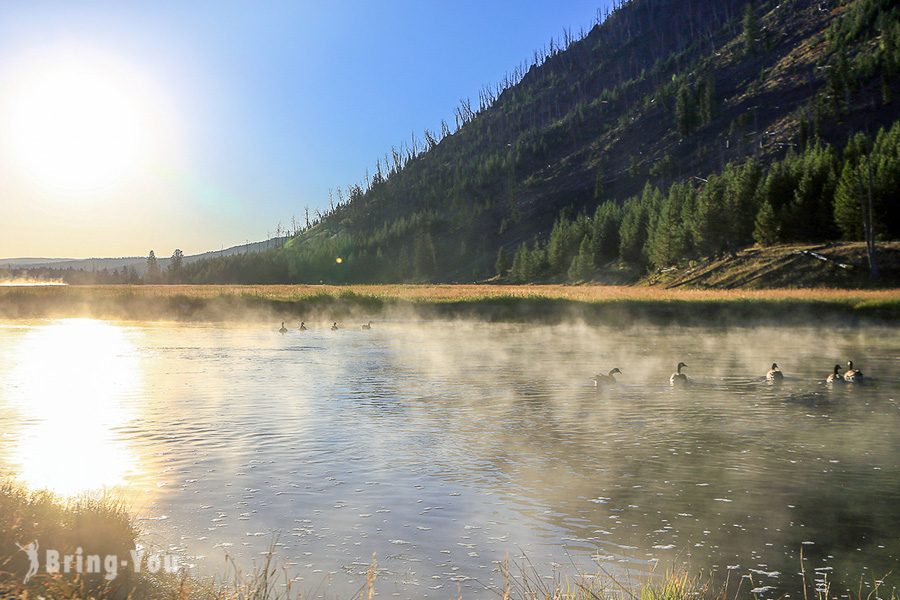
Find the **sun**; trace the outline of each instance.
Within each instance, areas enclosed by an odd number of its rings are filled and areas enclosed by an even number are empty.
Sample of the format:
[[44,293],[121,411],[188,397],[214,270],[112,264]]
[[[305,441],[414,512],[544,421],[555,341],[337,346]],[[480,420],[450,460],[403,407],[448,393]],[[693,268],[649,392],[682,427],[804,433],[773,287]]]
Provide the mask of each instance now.
[[4,110],[7,121],[7,152],[20,173],[44,186],[74,190],[88,190],[106,187],[133,173],[146,153],[148,124],[144,100],[128,76],[98,60],[93,62],[77,56],[47,61],[35,65],[8,90],[8,100]]

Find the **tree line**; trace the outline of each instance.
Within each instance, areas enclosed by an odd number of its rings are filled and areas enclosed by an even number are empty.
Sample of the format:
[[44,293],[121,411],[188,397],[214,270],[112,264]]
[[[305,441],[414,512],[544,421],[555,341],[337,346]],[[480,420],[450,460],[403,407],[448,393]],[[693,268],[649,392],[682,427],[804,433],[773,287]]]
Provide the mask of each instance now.
[[878,240],[900,238],[900,202],[896,201],[900,183],[900,122],[872,137],[856,133],[840,153],[832,146],[816,142],[799,151],[792,150],[781,160],[764,167],[752,157],[741,163],[729,163],[721,173],[712,174],[706,180],[674,183],[665,190],[647,183],[642,193],[627,199],[622,205],[612,201],[601,202],[592,214],[582,212],[572,217],[566,209],[558,217],[548,238],[519,243],[510,259],[507,248],[500,248],[496,263],[497,274],[521,283],[550,278],[565,278],[576,281],[590,279],[605,264],[618,261],[641,268],[663,268],[696,258],[719,255],[756,243],[763,245],[864,239],[867,205],[871,204],[874,235]]

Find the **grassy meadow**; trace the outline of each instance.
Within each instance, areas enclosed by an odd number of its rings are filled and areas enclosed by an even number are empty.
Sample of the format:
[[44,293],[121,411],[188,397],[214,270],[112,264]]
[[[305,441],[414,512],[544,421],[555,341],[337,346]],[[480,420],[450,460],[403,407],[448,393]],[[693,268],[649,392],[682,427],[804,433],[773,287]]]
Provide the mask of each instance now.
[[228,321],[304,320],[309,322],[354,319],[407,318],[470,318],[494,321],[513,321],[582,319],[588,322],[622,323],[627,320],[710,324],[747,320],[773,322],[826,318],[896,320],[900,315],[900,289],[875,290],[805,289],[731,290],[668,289],[638,286],[502,285],[246,285],[152,285],[36,286],[0,286],[0,318],[19,319],[82,317],[147,320]]

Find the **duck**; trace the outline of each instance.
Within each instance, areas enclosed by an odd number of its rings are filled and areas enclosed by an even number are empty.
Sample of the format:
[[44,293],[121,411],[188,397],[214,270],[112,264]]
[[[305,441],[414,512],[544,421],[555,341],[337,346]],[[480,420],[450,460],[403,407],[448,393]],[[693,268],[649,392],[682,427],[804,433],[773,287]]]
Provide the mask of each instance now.
[[282,322],[279,331],[281,334],[285,334],[287,331],[287,330],[284,325],[284,322]]
[[843,377],[839,372],[841,368],[839,364],[836,364],[834,367],[833,373],[829,375],[826,379],[826,383],[843,383],[844,381]]
[[681,372],[683,367],[684,368],[688,366],[685,363],[679,362],[676,368],[676,372],[670,376],[670,385],[674,386],[683,385],[687,385],[689,381],[686,375]]
[[863,380],[863,374],[861,370],[855,369],[853,365],[853,360],[848,361],[848,367],[843,376],[844,380],[848,382],[857,382],[861,383]]
[[766,377],[767,381],[774,382],[778,382],[783,381],[784,377],[782,372],[778,366],[777,363],[773,363],[770,370],[767,373]]
[[306,331],[307,329],[306,325],[305,327],[305,322],[303,322],[301,321],[298,329],[302,331]]
[[591,378],[594,383],[595,387],[599,387],[602,385],[611,385],[616,383],[615,374],[623,374],[618,368],[614,368],[607,373],[609,374],[598,374]]
[[370,321],[366,324],[364,324],[361,326],[363,330],[370,330],[371,328],[371,321]]
[[332,331],[336,331],[339,329],[337,323],[338,322],[334,322],[331,328]]

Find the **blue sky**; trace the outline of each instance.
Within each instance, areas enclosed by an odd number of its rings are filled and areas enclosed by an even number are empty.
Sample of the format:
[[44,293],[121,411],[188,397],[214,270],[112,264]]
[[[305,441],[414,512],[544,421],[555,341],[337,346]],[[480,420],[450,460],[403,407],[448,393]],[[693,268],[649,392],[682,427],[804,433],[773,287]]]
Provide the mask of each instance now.
[[[166,256],[176,246],[190,253],[261,238],[280,220],[285,223],[308,207],[326,206],[328,189],[361,180],[365,169],[396,144],[452,118],[458,100],[467,96],[475,99],[483,84],[494,83],[552,37],[560,38],[564,27],[587,29],[605,0],[457,2],[366,2],[350,0],[333,2],[126,2],[6,3],[0,6],[0,65],[35,49],[81,47],[114,58],[154,84],[176,116],[171,127],[178,151],[155,160],[153,192],[130,189],[118,200],[110,189],[108,202],[61,199],[44,203],[43,245],[30,234],[0,242],[0,256],[64,254],[68,256],[145,254],[149,247]],[[10,199],[18,230],[40,220],[28,207],[40,203],[25,193]]]

